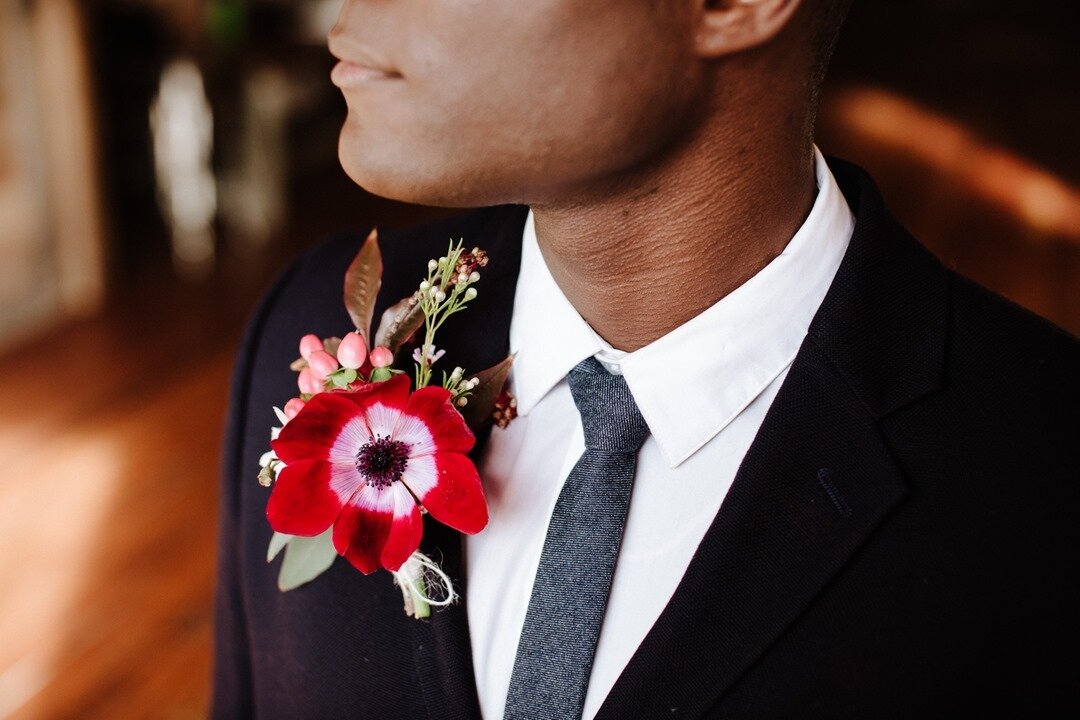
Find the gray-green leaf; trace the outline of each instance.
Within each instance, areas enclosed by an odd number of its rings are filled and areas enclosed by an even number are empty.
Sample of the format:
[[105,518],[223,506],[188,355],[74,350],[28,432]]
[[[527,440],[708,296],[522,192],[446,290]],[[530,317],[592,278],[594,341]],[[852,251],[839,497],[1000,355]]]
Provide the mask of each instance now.
[[289,542],[298,536],[275,532],[272,537],[268,547],[267,556],[267,563],[271,562]]
[[281,591],[290,591],[310,581],[327,570],[338,555],[332,542],[332,526],[316,537],[306,537],[282,535],[285,540],[279,540],[279,533],[275,533],[268,549],[268,561],[274,557],[281,549],[278,544],[284,547],[285,552],[278,578],[278,586]]

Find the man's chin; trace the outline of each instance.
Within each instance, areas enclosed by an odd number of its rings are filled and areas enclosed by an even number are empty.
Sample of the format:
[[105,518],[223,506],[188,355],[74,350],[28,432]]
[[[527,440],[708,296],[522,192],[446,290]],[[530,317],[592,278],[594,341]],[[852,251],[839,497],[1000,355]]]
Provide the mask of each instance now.
[[388,167],[373,161],[369,158],[357,158],[339,152],[339,161],[346,175],[357,185],[373,195],[400,202],[433,207],[469,208],[502,203],[498,198],[490,198],[476,191],[466,179],[427,171],[421,167],[406,167],[398,164]]

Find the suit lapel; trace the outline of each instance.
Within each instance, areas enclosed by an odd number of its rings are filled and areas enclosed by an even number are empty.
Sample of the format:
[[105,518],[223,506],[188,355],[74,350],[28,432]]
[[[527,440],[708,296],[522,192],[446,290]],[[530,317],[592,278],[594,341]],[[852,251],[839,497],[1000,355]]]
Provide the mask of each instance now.
[[[880,421],[884,416],[929,392],[939,383],[944,350],[945,271],[936,260],[904,232],[887,213],[871,180],[858,168],[830,158],[831,167],[857,219],[853,238],[832,286],[717,515],[703,539],[675,593],[601,706],[597,720],[631,717],[698,717],[707,711],[801,614],[907,493],[904,478],[893,460]],[[435,611],[429,620],[413,622],[415,660],[431,718],[479,718],[467,619],[461,535],[426,518],[422,550],[439,560],[463,595],[462,603]],[[483,245],[492,254],[492,265],[481,286],[486,298],[444,331],[448,357],[471,370],[487,367],[506,356],[526,206],[506,206],[488,211],[482,225],[468,241]],[[473,455],[476,460],[488,435],[481,433]]]
[[869,415],[816,348],[810,348],[792,368],[716,516],[673,596],[609,694],[596,720],[630,717],[700,717],[797,617],[905,493],[904,483]]
[[[414,656],[430,717],[451,720],[480,718],[480,713],[473,668],[467,616],[468,594],[464,576],[463,535],[425,516],[421,551],[437,560],[452,580],[462,600],[446,608],[434,609],[429,619],[413,622]],[[489,253],[490,263],[477,287],[481,294],[466,313],[451,318],[440,333],[440,343],[447,351],[447,361],[473,372],[489,367],[505,358],[509,351],[509,328],[520,261],[521,236],[528,208],[524,206],[501,206],[483,212],[480,227],[464,229],[462,235],[467,246],[479,245]],[[490,432],[489,428],[479,432],[471,456],[477,463]]]
[[856,218],[855,232],[838,274],[712,525],[704,537],[674,595],[608,695],[596,720],[630,717],[699,717],[707,712],[800,615],[908,492],[901,472],[893,460],[879,421],[883,416],[931,391],[940,379],[944,344],[945,273],[937,262],[889,218],[869,177],[855,167],[829,160]]

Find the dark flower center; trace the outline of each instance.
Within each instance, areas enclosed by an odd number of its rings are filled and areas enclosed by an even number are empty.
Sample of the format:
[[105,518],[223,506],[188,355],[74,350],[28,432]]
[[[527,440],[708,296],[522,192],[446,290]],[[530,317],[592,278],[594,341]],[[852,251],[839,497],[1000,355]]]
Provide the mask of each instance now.
[[361,447],[356,456],[356,468],[365,478],[369,485],[377,487],[386,487],[399,480],[407,466],[410,448],[409,444],[386,437],[376,437]]

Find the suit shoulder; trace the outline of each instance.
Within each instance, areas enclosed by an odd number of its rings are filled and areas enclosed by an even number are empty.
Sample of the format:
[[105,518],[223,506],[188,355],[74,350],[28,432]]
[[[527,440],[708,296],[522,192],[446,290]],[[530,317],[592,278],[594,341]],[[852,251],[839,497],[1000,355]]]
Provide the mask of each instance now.
[[1065,330],[961,275],[950,271],[950,295],[944,371],[941,392],[931,396],[923,407],[937,432],[944,428],[962,440],[968,452],[989,458],[1024,457],[1029,466],[1040,465],[1059,475],[1068,466],[1075,469],[1075,435],[1078,430],[1076,408],[1080,400],[1080,342]]
[[974,359],[981,358],[993,363],[1012,380],[1018,382],[1051,381],[1063,390],[1066,382],[1074,389],[1080,356],[1080,340],[1059,326],[958,273],[950,271],[951,319],[950,335],[953,357]]

